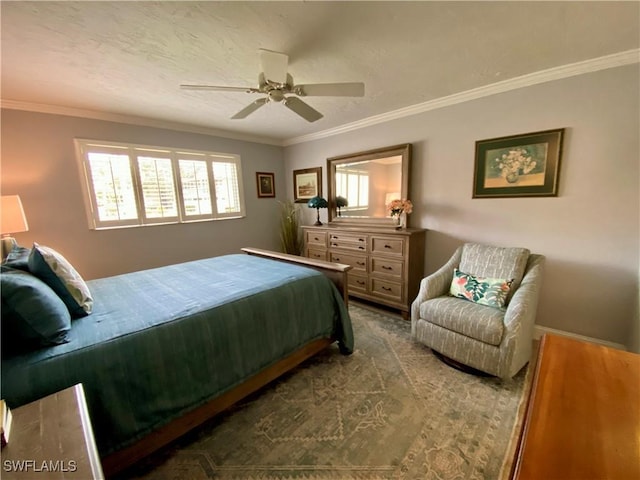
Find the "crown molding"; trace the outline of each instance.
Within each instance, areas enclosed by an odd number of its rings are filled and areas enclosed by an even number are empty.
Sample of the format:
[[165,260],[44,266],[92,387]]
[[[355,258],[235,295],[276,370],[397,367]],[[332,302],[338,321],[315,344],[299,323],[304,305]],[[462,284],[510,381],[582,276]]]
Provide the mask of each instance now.
[[632,64],[640,62],[640,49],[633,49],[627,51],[553,68],[521,76],[421,103],[370,117],[334,128],[311,134],[287,139],[283,142],[284,146],[307,142],[349,132],[370,126],[409,116],[513,90],[593,72]]
[[198,126],[142,117],[98,111],[51,105],[0,99],[0,108],[69,116],[121,123],[200,134],[263,144],[283,146],[282,141],[272,138]]

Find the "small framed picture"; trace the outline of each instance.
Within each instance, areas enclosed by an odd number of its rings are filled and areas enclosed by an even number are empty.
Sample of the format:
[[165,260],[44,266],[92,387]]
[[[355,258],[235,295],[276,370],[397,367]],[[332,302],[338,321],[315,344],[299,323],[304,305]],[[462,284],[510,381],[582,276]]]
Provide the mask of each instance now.
[[296,170],[293,171],[294,199],[295,203],[305,203],[313,197],[322,195],[322,167],[312,168]]
[[564,129],[557,129],[478,141],[476,143],[473,198],[555,196],[557,193]]
[[275,197],[275,192],[274,173],[258,172],[257,171],[256,176],[258,198],[264,198]]

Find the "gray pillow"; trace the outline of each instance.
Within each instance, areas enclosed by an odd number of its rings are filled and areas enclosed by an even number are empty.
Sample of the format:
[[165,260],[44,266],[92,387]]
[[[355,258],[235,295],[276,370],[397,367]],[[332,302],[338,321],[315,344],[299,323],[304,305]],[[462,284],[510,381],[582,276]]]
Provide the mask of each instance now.
[[80,275],[68,261],[59,253],[51,248],[34,243],[28,261],[29,271],[50,286],[62,300],[73,317],[81,317],[90,314],[92,310],[93,302],[88,286]]

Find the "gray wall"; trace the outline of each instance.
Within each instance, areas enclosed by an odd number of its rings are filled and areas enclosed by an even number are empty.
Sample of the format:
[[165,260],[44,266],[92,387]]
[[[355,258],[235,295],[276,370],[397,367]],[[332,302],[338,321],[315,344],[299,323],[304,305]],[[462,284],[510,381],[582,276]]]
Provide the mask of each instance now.
[[[283,154],[281,147],[258,144],[204,135],[88,119],[3,109],[1,114],[2,194],[20,194],[29,225],[29,231],[15,236],[19,243],[28,246],[35,241],[59,250],[87,280],[121,273],[235,252],[245,245],[279,250],[278,205],[276,199],[257,199],[255,172],[275,172],[277,197],[285,197]],[[84,138],[234,153],[241,156],[247,216],[241,219],[105,230],[88,230],[74,146],[73,138]]]
[[[410,225],[428,229],[425,273],[431,273],[446,261],[459,244],[469,241],[508,246],[523,246],[547,256],[547,265],[537,321],[539,325],[626,345],[637,351],[640,345],[638,324],[639,229],[640,218],[639,175],[639,71],[637,64],[542,84],[484,98],[285,148],[286,170],[322,166],[326,183],[326,158],[349,153],[408,142],[414,145],[411,184],[414,213],[409,216]],[[479,140],[566,127],[558,196],[540,198],[472,199],[475,141]],[[307,212],[306,222],[313,223]]]

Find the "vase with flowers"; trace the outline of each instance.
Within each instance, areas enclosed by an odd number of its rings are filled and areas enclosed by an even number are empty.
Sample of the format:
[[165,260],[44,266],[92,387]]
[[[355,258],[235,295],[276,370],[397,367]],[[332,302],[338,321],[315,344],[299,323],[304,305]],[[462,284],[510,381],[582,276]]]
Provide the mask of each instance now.
[[395,221],[397,229],[401,229],[406,228],[407,221],[405,216],[412,212],[413,206],[411,201],[407,199],[394,199],[387,205],[387,209],[391,217]]
[[536,169],[537,163],[533,156],[529,153],[527,149],[522,147],[517,147],[509,150],[508,153],[504,153],[499,157],[495,158],[493,166],[494,171],[498,171],[503,178],[509,183],[517,183],[521,175],[527,175]]

